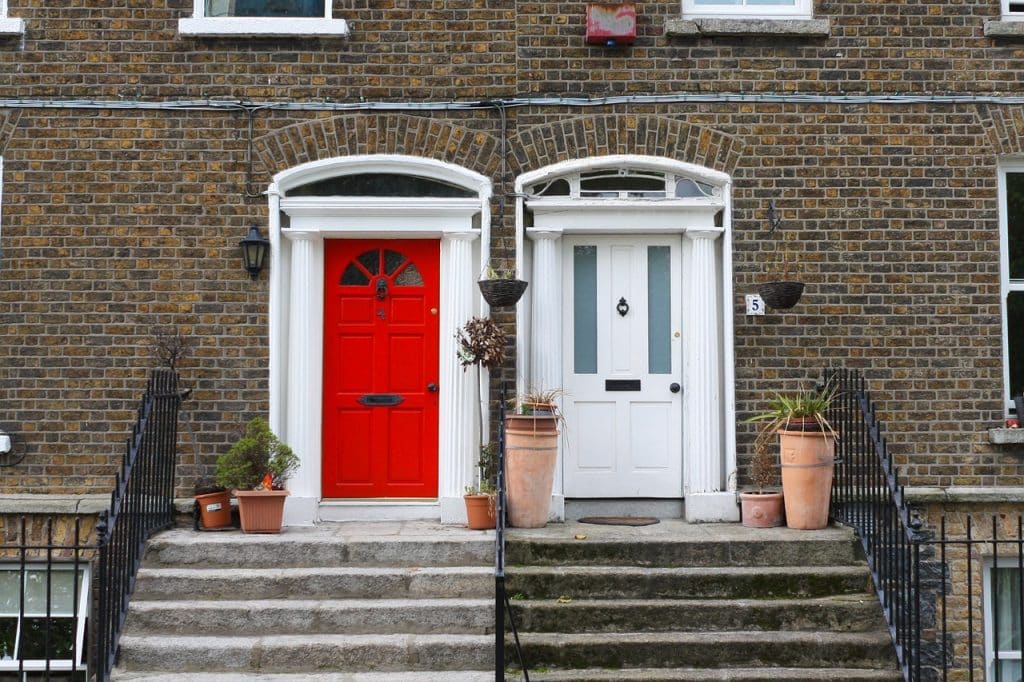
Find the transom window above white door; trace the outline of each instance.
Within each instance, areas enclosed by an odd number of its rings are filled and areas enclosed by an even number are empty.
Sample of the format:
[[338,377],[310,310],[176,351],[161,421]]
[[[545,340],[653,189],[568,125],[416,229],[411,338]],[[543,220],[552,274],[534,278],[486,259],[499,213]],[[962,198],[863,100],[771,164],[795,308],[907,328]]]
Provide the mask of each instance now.
[[578,199],[660,199],[683,198],[710,198],[720,196],[720,189],[708,183],[685,176],[655,170],[623,168],[611,168],[585,171],[548,179],[530,186],[527,190],[528,198],[559,197]]
[[811,19],[813,10],[812,0],[683,0],[683,14],[685,18],[718,17],[767,18],[778,19]]
[[348,35],[348,27],[344,19],[332,17],[332,0],[194,0],[193,17],[179,20],[179,34],[186,36],[202,36],[273,37],[292,36],[343,37]]

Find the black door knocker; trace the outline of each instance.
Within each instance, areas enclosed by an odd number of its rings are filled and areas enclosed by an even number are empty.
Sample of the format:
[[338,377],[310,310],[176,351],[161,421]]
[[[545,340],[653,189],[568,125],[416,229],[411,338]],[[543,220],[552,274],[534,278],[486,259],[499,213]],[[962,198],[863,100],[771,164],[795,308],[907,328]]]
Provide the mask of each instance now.
[[616,307],[617,312],[623,317],[629,312],[630,307],[625,298],[621,296]]
[[385,300],[387,296],[388,290],[387,282],[386,278],[382,277],[377,280],[376,289],[376,298],[381,301]]

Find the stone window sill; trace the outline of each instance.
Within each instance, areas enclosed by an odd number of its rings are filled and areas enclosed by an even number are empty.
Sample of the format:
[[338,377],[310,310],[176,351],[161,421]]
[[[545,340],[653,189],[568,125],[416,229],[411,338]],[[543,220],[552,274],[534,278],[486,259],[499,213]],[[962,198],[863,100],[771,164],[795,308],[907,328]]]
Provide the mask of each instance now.
[[692,19],[673,19],[666,22],[666,36],[753,36],[830,37],[830,21],[826,19],[748,19],[726,18],[696,18]]
[[178,25],[179,35],[187,37],[224,37],[269,38],[292,37],[341,38],[349,36],[347,22],[343,19],[255,17],[218,17],[214,18],[190,18],[180,19]]
[[912,504],[931,504],[952,503],[985,504],[1019,503],[1024,502],[1024,487],[1015,486],[999,487],[979,487],[953,486],[948,488],[930,487],[906,487],[904,493],[905,499]]
[[82,514],[98,514],[109,508],[110,500],[110,494],[90,494],[82,495],[60,494],[6,494],[0,496],[0,514],[20,515],[25,514],[63,514],[67,515]]
[[1000,445],[1017,444],[1024,444],[1024,428],[993,428],[988,430],[989,436],[989,443]]
[[986,37],[999,38],[1013,38],[1024,39],[1024,21],[986,21],[984,24],[984,34]]
[[0,18],[0,37],[12,37],[24,35],[24,20],[15,18]]

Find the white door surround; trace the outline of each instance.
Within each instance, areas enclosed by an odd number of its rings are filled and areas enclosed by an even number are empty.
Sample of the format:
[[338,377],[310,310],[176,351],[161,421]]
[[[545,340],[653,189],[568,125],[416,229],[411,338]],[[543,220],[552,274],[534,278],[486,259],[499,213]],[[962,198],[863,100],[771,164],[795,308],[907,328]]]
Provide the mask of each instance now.
[[[441,274],[439,418],[439,502],[412,509],[403,505],[397,515],[440,518],[443,523],[464,522],[463,489],[473,482],[478,446],[476,407],[481,394],[474,372],[463,372],[456,359],[454,332],[472,316],[487,313],[475,284],[481,263],[488,259],[491,183],[486,177],[461,167],[431,159],[400,155],[371,155],[342,157],[303,164],[277,174],[269,188],[269,236],[271,244],[269,341],[270,426],[278,436],[300,456],[300,468],[287,484],[291,494],[285,506],[286,525],[311,525],[321,519],[321,448],[324,238],[438,238],[440,242]],[[476,194],[472,198],[340,196],[289,196],[289,190],[326,179],[355,174],[389,174],[415,176],[455,185]],[[342,518],[395,518],[398,506],[387,502],[354,502]]]
[[[687,521],[739,521],[735,489],[736,458],[732,310],[731,179],[724,173],[672,159],[633,155],[614,155],[561,162],[520,176],[516,181],[516,247],[518,275],[531,283],[517,310],[517,390],[561,387],[563,379],[562,301],[563,235],[682,234],[682,385],[682,487]],[[562,452],[552,495],[551,518],[564,518],[564,482]],[[616,170],[637,176],[629,191],[602,191],[602,178],[614,178]],[[665,176],[665,193],[650,192],[650,179]],[[700,191],[671,190],[676,180]]]

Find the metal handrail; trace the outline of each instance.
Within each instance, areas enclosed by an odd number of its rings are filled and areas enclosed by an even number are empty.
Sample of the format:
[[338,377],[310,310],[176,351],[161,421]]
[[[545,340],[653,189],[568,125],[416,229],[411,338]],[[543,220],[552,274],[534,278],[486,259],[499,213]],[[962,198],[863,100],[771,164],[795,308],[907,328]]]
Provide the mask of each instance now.
[[506,493],[506,436],[505,432],[506,388],[503,383],[500,395],[497,431],[498,439],[496,477],[495,570],[495,681],[501,682],[505,681],[505,624],[506,612],[513,633],[516,652],[525,681],[529,682],[529,673],[524,659],[516,625],[505,583],[505,564],[506,556],[505,537],[507,498]]

